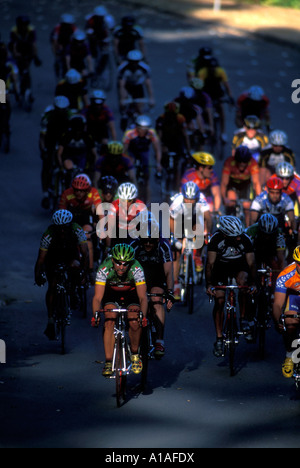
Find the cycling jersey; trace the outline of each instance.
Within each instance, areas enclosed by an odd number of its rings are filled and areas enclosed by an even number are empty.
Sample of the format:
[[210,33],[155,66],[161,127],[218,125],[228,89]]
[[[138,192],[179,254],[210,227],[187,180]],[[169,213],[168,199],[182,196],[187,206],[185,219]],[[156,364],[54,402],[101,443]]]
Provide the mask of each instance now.
[[118,52],[120,56],[126,57],[129,51],[135,49],[136,42],[140,41],[143,37],[142,29],[138,26],[134,25],[134,26],[130,28],[126,28],[119,26],[115,29],[114,33],[114,37],[118,42]]
[[14,46],[18,53],[22,55],[20,60],[24,60],[33,58],[33,46],[36,42],[36,31],[33,25],[28,25],[27,31],[26,31],[25,35],[20,35],[17,26],[13,27],[10,32],[10,40],[9,47],[11,51]]
[[101,177],[108,176],[113,176],[120,184],[129,180],[127,175],[129,171],[135,169],[131,159],[127,156],[123,155],[116,157],[112,157],[112,155],[102,155],[96,162],[95,171],[100,172]]
[[171,112],[167,112],[158,117],[156,121],[156,129],[160,134],[160,139],[163,145],[167,147],[169,151],[180,153],[183,149],[183,130],[186,126],[186,121],[185,117],[181,114],[176,114]]
[[68,129],[69,123],[69,119],[72,114],[70,111],[62,111],[56,110],[54,106],[48,106],[45,110],[42,116],[41,120],[41,124],[40,133],[45,136],[45,145],[47,149],[54,149],[56,145],[59,141],[62,136]]
[[[134,223],[130,224],[142,211],[147,210],[146,206],[142,201],[138,199],[132,204],[128,208],[127,202],[121,201],[117,198],[110,206],[108,214],[109,218],[116,218],[116,232],[113,241],[114,245],[121,237],[122,242],[129,243],[138,236],[137,232],[138,228]],[[98,208],[98,214],[102,214],[100,213]]]
[[80,201],[77,200],[74,193],[74,189],[71,187],[63,192],[59,205],[59,209],[63,209],[71,211],[71,212],[75,211],[90,211],[95,208],[101,203],[101,199],[98,191],[96,188],[92,187],[84,200]]
[[231,262],[239,261],[243,259],[247,253],[253,253],[253,245],[250,238],[246,233],[242,233],[241,235],[236,238],[232,239],[226,236],[220,231],[216,231],[216,233],[212,236],[208,245],[208,252],[217,252],[217,261],[218,261],[224,264],[228,264]]
[[[179,193],[173,197],[173,201],[170,207],[170,214],[173,219],[175,219],[183,215],[187,215],[189,212],[187,208],[188,205],[185,204],[183,195]],[[205,197],[201,192],[200,194],[199,201],[193,205],[193,214],[196,213],[196,206],[200,208],[200,212],[203,213],[210,211],[209,206]]]
[[100,110],[95,110],[93,105],[89,106],[84,114],[86,118],[87,122],[87,130],[89,134],[91,134],[94,139],[99,142],[104,138],[108,138],[109,136],[108,124],[114,121],[114,116],[112,111],[107,105],[103,104]]
[[40,250],[47,251],[55,249],[60,249],[62,250],[66,248],[68,249],[72,247],[72,244],[77,246],[87,242],[85,234],[81,227],[77,223],[72,223],[69,233],[69,235],[64,238],[61,237],[57,228],[55,225],[50,225],[43,235],[40,244]]
[[236,161],[234,156],[230,156],[232,157],[227,158],[223,166],[222,173],[230,176],[230,183],[238,184],[246,182],[250,182],[253,175],[259,174],[259,166],[253,157],[249,162],[248,165],[242,173],[239,168],[239,163]]
[[204,67],[198,72],[197,77],[204,81],[203,91],[205,91],[213,100],[217,100],[224,96],[224,91],[222,85],[223,83],[228,82],[227,72],[221,67],[217,67],[212,70],[211,71],[208,67]]
[[108,257],[99,267],[97,272],[95,284],[104,286],[120,293],[127,293],[133,291],[137,286],[141,285],[146,284],[144,272],[139,262],[135,260],[124,274],[122,277],[118,276],[114,268],[112,257]]
[[123,143],[128,146],[128,151],[129,155],[136,159],[140,160],[142,166],[145,174],[148,177],[149,169],[150,145],[154,143],[158,143],[159,139],[157,134],[155,130],[151,128],[147,132],[145,136],[139,136],[138,132],[136,128],[126,131],[123,138]]
[[281,227],[284,227],[284,218],[286,213],[294,210],[293,202],[289,196],[284,193],[282,193],[280,201],[276,204],[271,203],[268,196],[268,192],[264,191],[254,199],[251,205],[251,211],[255,211],[259,213],[260,216],[265,213],[269,213],[275,216],[278,220]]
[[296,268],[296,263],[292,263],[283,270],[279,275],[276,282],[276,287],[275,292],[283,293],[287,294],[288,293],[295,293],[300,291],[300,276]]
[[85,60],[91,53],[88,43],[86,42],[78,44],[77,42],[72,42],[68,45],[67,46],[65,51],[65,55],[70,57],[70,67],[75,69],[81,72],[86,69],[86,65]]
[[173,262],[173,257],[169,241],[165,240],[167,239],[160,238],[157,245],[151,251],[147,251],[144,247],[143,241],[139,239],[133,241],[131,245],[135,250],[135,257],[140,263],[144,271],[148,290],[150,291],[154,287],[156,286],[164,289],[166,280],[165,275],[164,268],[164,264],[169,262]]
[[84,107],[83,103],[83,99],[88,93],[86,83],[82,78],[78,83],[74,84],[68,83],[66,79],[62,79],[57,85],[55,91],[55,96],[59,96],[62,95],[68,98],[70,103],[70,109],[80,110]]
[[137,68],[132,68],[128,61],[125,61],[119,66],[118,71],[118,80],[123,80],[127,83],[125,84],[133,87],[136,86],[144,85],[145,81],[151,76],[150,68],[147,64],[143,62],[139,62]]
[[295,167],[295,156],[292,150],[288,147],[284,147],[280,153],[275,153],[272,147],[267,147],[261,152],[260,161],[259,160],[260,167],[269,169],[271,173],[275,174],[276,167],[279,163],[283,162],[287,162]]
[[247,228],[245,232],[251,240],[253,244],[256,257],[262,261],[266,258],[270,259],[276,256],[278,250],[284,251],[286,248],[286,244],[284,235],[280,227],[274,234],[270,235],[266,238],[260,231],[258,222]]
[[84,170],[86,165],[88,156],[90,155],[91,151],[95,146],[95,143],[93,139],[87,132],[83,132],[78,135],[75,131],[69,130],[62,137],[59,143],[59,145],[64,147],[64,151],[63,155],[64,159],[70,159],[82,170]]
[[241,145],[247,146],[250,150],[252,154],[256,161],[259,161],[261,152],[268,144],[268,137],[262,131],[258,129],[254,137],[250,139],[247,135],[246,131],[244,129],[240,129],[235,132],[232,142],[232,148],[236,148]]
[[72,36],[77,29],[78,28],[74,25],[62,23],[55,26],[50,35],[50,42],[54,42],[54,41],[59,44],[62,48],[65,48],[70,42]]
[[220,186],[220,183],[217,175],[215,171],[212,171],[212,175],[211,178],[205,178],[201,179],[198,175],[196,169],[190,168],[184,174],[181,181],[181,185],[183,185],[188,182],[192,181],[197,184],[200,190],[204,195],[207,200],[208,203],[211,203],[213,200],[211,191],[212,187]]
[[264,119],[265,115],[268,110],[270,101],[269,101],[268,97],[264,95],[261,100],[257,101],[250,98],[247,92],[239,96],[237,102],[237,106],[243,120],[248,116],[253,115],[257,116],[260,119]]

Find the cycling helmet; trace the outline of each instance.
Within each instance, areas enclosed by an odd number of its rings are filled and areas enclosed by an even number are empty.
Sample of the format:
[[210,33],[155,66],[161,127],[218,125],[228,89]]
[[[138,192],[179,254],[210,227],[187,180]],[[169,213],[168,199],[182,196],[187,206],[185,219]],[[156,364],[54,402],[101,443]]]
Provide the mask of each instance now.
[[293,258],[296,262],[300,262],[300,246],[297,246],[294,251],[293,254]]
[[53,215],[52,220],[55,225],[60,226],[67,225],[71,223],[73,219],[73,215],[70,211],[62,209],[63,210],[57,210]]
[[219,67],[219,63],[217,59],[215,57],[211,57],[208,61],[208,62],[207,66],[213,68]]
[[199,200],[200,194],[200,190],[196,183],[189,181],[182,186],[182,193],[184,198],[190,200]]
[[236,148],[234,159],[235,157],[236,162],[244,163],[248,163],[251,159],[252,158],[252,154],[250,150],[247,146],[243,145],[241,145]]
[[85,32],[79,29],[77,29],[74,33],[72,38],[75,40],[79,42],[86,40],[86,36]]
[[271,145],[278,146],[284,146],[286,145],[288,140],[287,135],[284,131],[279,130],[275,130],[270,133],[269,138]]
[[177,114],[179,113],[180,109],[180,104],[178,102],[172,101],[174,102],[167,102],[164,106],[165,112],[171,112]]
[[72,184],[72,188],[76,190],[90,190],[92,183],[89,177],[85,174],[78,174],[73,180]]
[[103,6],[98,6],[94,8],[94,14],[95,16],[104,17],[107,15],[107,11],[105,7]]
[[93,90],[93,91],[90,97],[91,101],[97,104],[102,104],[106,99],[106,95],[104,91],[100,90]]
[[185,97],[187,99],[191,99],[195,97],[195,90],[191,87],[189,86],[185,86],[181,88],[180,93],[180,97]]
[[259,86],[254,85],[250,87],[248,91],[248,97],[253,100],[256,101],[261,101],[264,95],[264,90]]
[[204,85],[204,81],[202,79],[194,77],[190,81],[190,85],[193,89],[197,90],[201,90],[202,89]]
[[192,157],[199,165],[208,166],[214,166],[216,162],[215,163],[215,159],[210,153],[202,152],[192,153]]
[[129,51],[127,55],[127,59],[128,61],[137,62],[141,61],[143,58],[143,53],[139,50],[136,49]]
[[253,115],[250,115],[245,117],[244,122],[245,126],[250,129],[255,129],[259,128],[261,123],[259,118],[257,116]]
[[234,216],[221,216],[220,218],[219,229],[223,234],[230,237],[234,237],[238,236],[242,234],[244,230],[244,227],[240,219]]
[[99,187],[102,191],[105,194],[110,193],[114,196],[117,190],[118,186],[118,181],[112,176],[105,176],[101,178],[99,182]]
[[26,15],[19,15],[16,19],[16,24],[18,29],[19,29],[26,26],[26,27],[29,26],[30,22],[30,18]]
[[76,114],[71,117],[69,122],[70,126],[71,129],[75,132],[83,132],[85,128],[86,122],[86,118],[82,115]]
[[133,26],[135,23],[135,17],[130,15],[126,15],[128,16],[124,16],[121,21],[123,27]]
[[278,190],[282,190],[283,188],[283,184],[282,180],[278,177],[272,177],[267,181],[266,185],[268,189]]
[[276,173],[277,177],[284,178],[289,178],[293,177],[294,173],[294,168],[291,163],[285,162],[280,162],[276,167]]
[[278,219],[270,213],[266,213],[261,216],[258,221],[259,230],[266,234],[271,234],[275,232],[277,230],[278,226]]
[[137,187],[133,184],[128,182],[120,185],[118,191],[118,196],[121,200],[125,200],[129,201],[133,200],[138,197],[138,192]]
[[74,25],[73,24],[75,23],[75,19],[73,15],[71,14],[62,14],[60,18],[60,22],[64,24]]
[[111,252],[112,258],[117,261],[130,262],[134,260],[135,256],[135,250],[130,245],[126,244],[118,244],[113,247],[113,248]]
[[202,46],[199,50],[199,56],[203,57],[207,56],[211,56],[213,52],[212,48],[207,46]]
[[54,99],[54,105],[57,109],[64,110],[62,109],[67,109],[70,105],[69,99],[65,96],[56,96]]
[[147,128],[151,127],[151,122],[152,124],[150,117],[149,117],[145,115],[139,115],[136,119],[135,124],[140,127]]
[[139,217],[141,218],[140,225],[140,233],[141,231],[140,237],[143,239],[148,239],[159,240],[160,236],[160,231],[159,224],[156,219],[152,213],[146,210],[139,213]]
[[66,73],[65,77],[68,83],[71,84],[76,84],[80,82],[81,78],[81,74],[75,69],[72,69],[72,68]]
[[107,146],[108,148],[108,152],[113,155],[121,155],[123,152],[124,146],[123,148],[123,143],[119,141],[110,141]]

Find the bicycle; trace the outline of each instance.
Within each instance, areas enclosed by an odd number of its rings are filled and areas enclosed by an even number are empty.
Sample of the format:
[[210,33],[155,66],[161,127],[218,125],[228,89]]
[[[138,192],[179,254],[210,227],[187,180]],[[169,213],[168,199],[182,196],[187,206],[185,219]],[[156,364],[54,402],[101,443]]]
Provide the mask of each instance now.
[[214,130],[214,134],[208,138],[208,142],[209,152],[214,155],[217,159],[223,160],[225,151],[226,143],[222,138],[221,118],[220,113],[218,110],[218,103],[224,104],[226,103],[231,104],[229,98],[220,98],[222,99],[213,102],[213,114]]
[[256,341],[258,338],[259,355],[262,360],[265,354],[266,331],[271,327],[270,324],[272,313],[272,305],[271,301],[272,297],[272,277],[273,273],[271,268],[266,266],[262,265],[262,267],[256,271],[259,275],[259,285],[256,302],[257,302],[257,311],[256,316],[254,320],[255,324],[255,335]]
[[[300,334],[298,334],[298,339],[294,340],[292,346],[297,350],[292,353],[292,359],[294,363],[294,367],[293,378],[294,379],[297,391],[299,391],[300,389],[300,363],[299,354],[300,338]],[[280,318],[280,321],[283,326],[284,333],[285,331],[286,333],[286,329],[285,320],[287,318],[292,319],[296,319],[300,320],[300,313],[296,313],[292,315],[282,314]]]
[[[113,374],[109,379],[115,379],[116,389],[116,397],[117,407],[119,408],[126,402],[126,392],[127,376],[132,372],[131,351],[127,334],[127,325],[128,321],[127,317],[128,309],[123,307],[122,305],[117,304],[118,307],[108,311],[117,314],[114,327],[114,336],[115,340],[112,364],[112,370]],[[136,312],[139,318],[141,327],[142,325],[142,312],[138,309],[134,310],[130,310],[130,312]],[[100,310],[95,316],[95,323],[97,323],[99,319],[99,313],[101,312],[105,313],[107,310]]]
[[54,317],[56,340],[61,342],[61,354],[65,355],[66,327],[70,325],[71,310],[70,307],[69,282],[66,265],[64,264],[59,264],[55,271],[56,280],[56,284],[53,305],[54,303]]
[[186,236],[183,242],[183,247],[180,259],[179,277],[179,281],[181,285],[181,301],[184,305],[188,307],[188,312],[190,315],[193,314],[194,308],[194,288],[198,281],[194,258],[194,240]]
[[175,195],[180,185],[180,174],[179,165],[181,156],[178,152],[170,151],[165,152],[167,153],[163,153],[162,159],[163,173],[161,179],[161,195],[162,201],[169,201],[170,198]]
[[[236,304],[237,302],[235,290],[249,289],[249,286],[240,286],[231,284],[229,285],[222,285],[214,286],[211,290],[224,290],[226,293],[226,297],[225,301],[226,305],[226,315],[223,333],[223,356],[229,355],[229,360],[230,376],[235,376],[235,350],[239,343],[239,337],[245,334],[244,332],[240,330],[238,325],[237,318],[237,309]],[[212,297],[209,298],[210,302],[212,302]]]
[[124,133],[128,129],[135,125],[136,118],[141,114],[140,108],[139,104],[143,104],[143,113],[147,113],[149,109],[149,102],[147,98],[136,98],[128,97],[123,103],[120,109],[121,118],[120,123],[120,128]]

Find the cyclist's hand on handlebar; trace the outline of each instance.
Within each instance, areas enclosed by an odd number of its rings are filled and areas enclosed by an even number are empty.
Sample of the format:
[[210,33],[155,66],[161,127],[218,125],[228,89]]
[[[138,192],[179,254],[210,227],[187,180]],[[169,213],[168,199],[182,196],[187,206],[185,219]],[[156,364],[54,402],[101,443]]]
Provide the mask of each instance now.
[[249,294],[252,295],[256,294],[257,293],[257,289],[256,285],[253,285],[249,286]]
[[216,295],[215,290],[215,289],[212,285],[208,285],[206,289],[206,294],[210,296],[214,296]]

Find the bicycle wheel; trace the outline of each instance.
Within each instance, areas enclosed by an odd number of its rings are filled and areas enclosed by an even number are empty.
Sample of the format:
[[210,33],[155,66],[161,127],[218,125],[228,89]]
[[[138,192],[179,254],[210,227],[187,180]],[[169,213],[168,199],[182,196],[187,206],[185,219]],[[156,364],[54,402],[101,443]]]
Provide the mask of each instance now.
[[191,256],[192,255],[189,255],[187,264],[188,272],[187,296],[187,300],[188,310],[189,315],[193,314],[194,310],[194,291],[193,264],[193,260]]
[[126,363],[123,363],[123,353],[122,338],[120,334],[117,335],[116,352],[116,356],[115,365],[116,369],[115,373],[116,387],[116,399],[118,408],[124,404],[126,396],[126,383],[127,377],[125,373],[124,375],[123,369],[123,365]]

